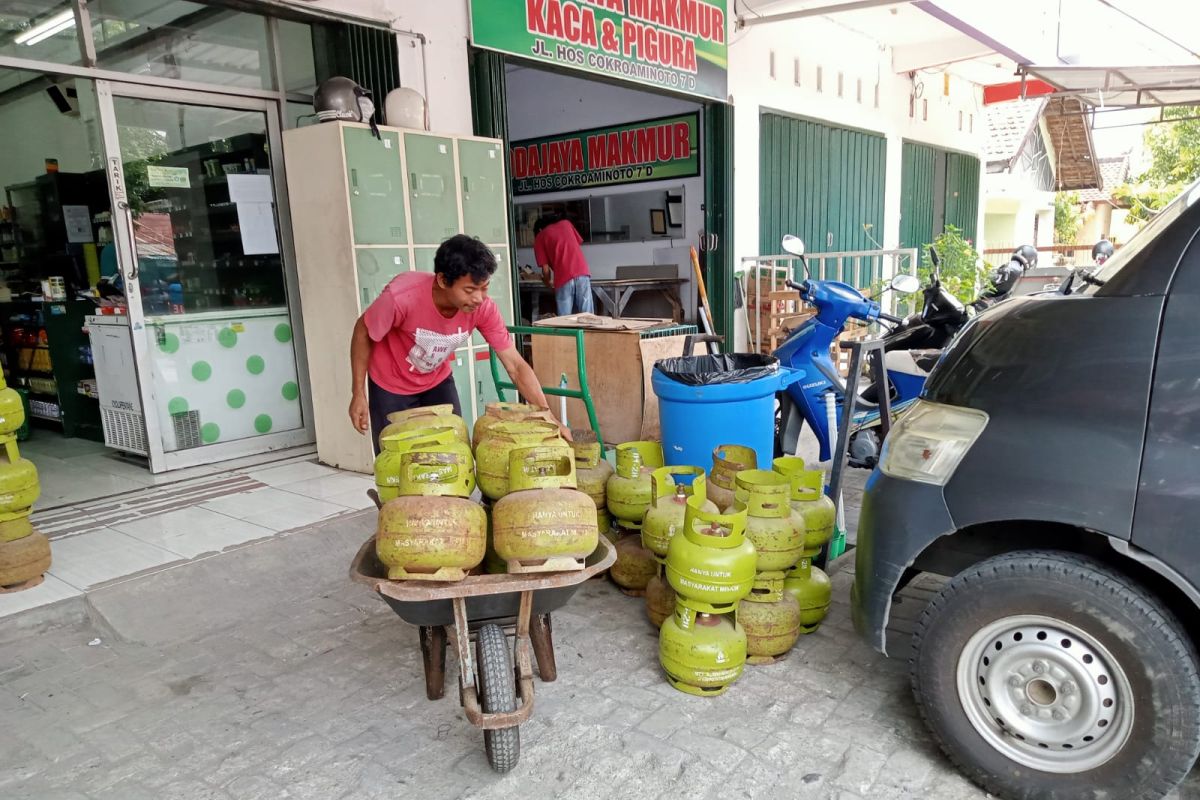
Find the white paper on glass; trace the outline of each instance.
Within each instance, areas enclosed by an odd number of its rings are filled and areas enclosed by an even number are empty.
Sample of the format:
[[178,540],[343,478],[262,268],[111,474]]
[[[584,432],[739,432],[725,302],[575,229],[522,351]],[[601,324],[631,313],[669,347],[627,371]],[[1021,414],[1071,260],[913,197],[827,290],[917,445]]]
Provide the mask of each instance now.
[[238,202],[237,206],[239,226],[244,255],[275,254],[279,252],[273,209],[271,202]]
[[231,174],[227,175],[230,201],[236,203],[274,203],[274,198],[270,174]]

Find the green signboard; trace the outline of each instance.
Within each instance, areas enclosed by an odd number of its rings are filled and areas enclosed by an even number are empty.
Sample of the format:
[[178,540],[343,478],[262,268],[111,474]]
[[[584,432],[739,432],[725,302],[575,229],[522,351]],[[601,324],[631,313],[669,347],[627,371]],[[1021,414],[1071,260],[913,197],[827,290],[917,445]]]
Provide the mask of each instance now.
[[594,74],[725,101],[727,97],[727,37],[726,0],[471,0],[471,32],[473,45],[561,67],[574,68]]
[[510,149],[509,167],[515,195],[538,193],[696,176],[700,174],[698,113],[682,115],[513,142]]

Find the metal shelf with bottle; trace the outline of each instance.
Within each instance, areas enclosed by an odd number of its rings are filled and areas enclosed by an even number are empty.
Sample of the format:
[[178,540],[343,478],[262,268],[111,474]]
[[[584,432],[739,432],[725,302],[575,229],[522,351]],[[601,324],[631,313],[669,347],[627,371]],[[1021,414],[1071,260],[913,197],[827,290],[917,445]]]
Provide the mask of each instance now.
[[85,317],[96,309],[90,300],[57,301],[0,303],[0,325],[3,329],[3,341],[10,385],[29,391],[34,418],[61,424],[65,435],[103,441],[98,404],[94,398],[80,391],[79,387],[96,378],[90,355],[90,343],[84,330]]

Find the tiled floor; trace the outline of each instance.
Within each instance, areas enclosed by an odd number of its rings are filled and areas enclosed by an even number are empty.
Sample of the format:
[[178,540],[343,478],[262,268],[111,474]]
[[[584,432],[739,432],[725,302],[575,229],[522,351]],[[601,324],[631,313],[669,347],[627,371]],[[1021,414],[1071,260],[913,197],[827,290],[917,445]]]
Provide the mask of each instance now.
[[101,499],[35,515],[35,524],[43,524],[51,538],[53,562],[42,586],[0,597],[0,618],[79,595],[131,576],[165,569],[187,561],[250,544],[372,505],[365,492],[374,485],[371,477],[332,469],[308,459],[232,472],[160,487],[144,486],[126,490],[122,497]]
[[[58,432],[35,427],[29,439],[19,444],[21,454],[37,466],[43,489],[36,508],[44,510],[137,491],[146,487],[161,486],[237,470],[245,470],[280,459],[280,453],[269,453],[235,461],[199,466],[157,474],[151,474],[144,459],[109,448],[102,443],[82,439],[65,437]],[[289,454],[293,456],[312,453],[310,447]]]

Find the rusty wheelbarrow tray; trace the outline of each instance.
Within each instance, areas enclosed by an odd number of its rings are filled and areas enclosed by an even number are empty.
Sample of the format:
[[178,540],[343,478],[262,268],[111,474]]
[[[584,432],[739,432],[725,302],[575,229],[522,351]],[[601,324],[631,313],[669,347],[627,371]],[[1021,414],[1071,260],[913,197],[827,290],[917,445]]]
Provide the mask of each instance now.
[[[543,680],[552,681],[556,677],[549,614],[566,604],[582,583],[609,568],[616,560],[615,548],[603,535],[583,570],[555,573],[476,575],[457,582],[396,581],[386,579],[386,569],[375,555],[374,535],[357,552],[350,569],[350,578],[373,589],[403,620],[419,626],[428,698],[434,700],[444,695],[445,647],[450,637],[460,663],[460,701],[470,722],[483,730],[489,764],[498,771],[509,771],[519,758],[517,727],[531,716],[533,705],[533,673],[530,649],[534,651]],[[514,639],[512,656],[500,645],[509,627]],[[475,639],[478,653],[472,655],[471,640]],[[514,696],[512,682],[514,661],[516,681]]]

